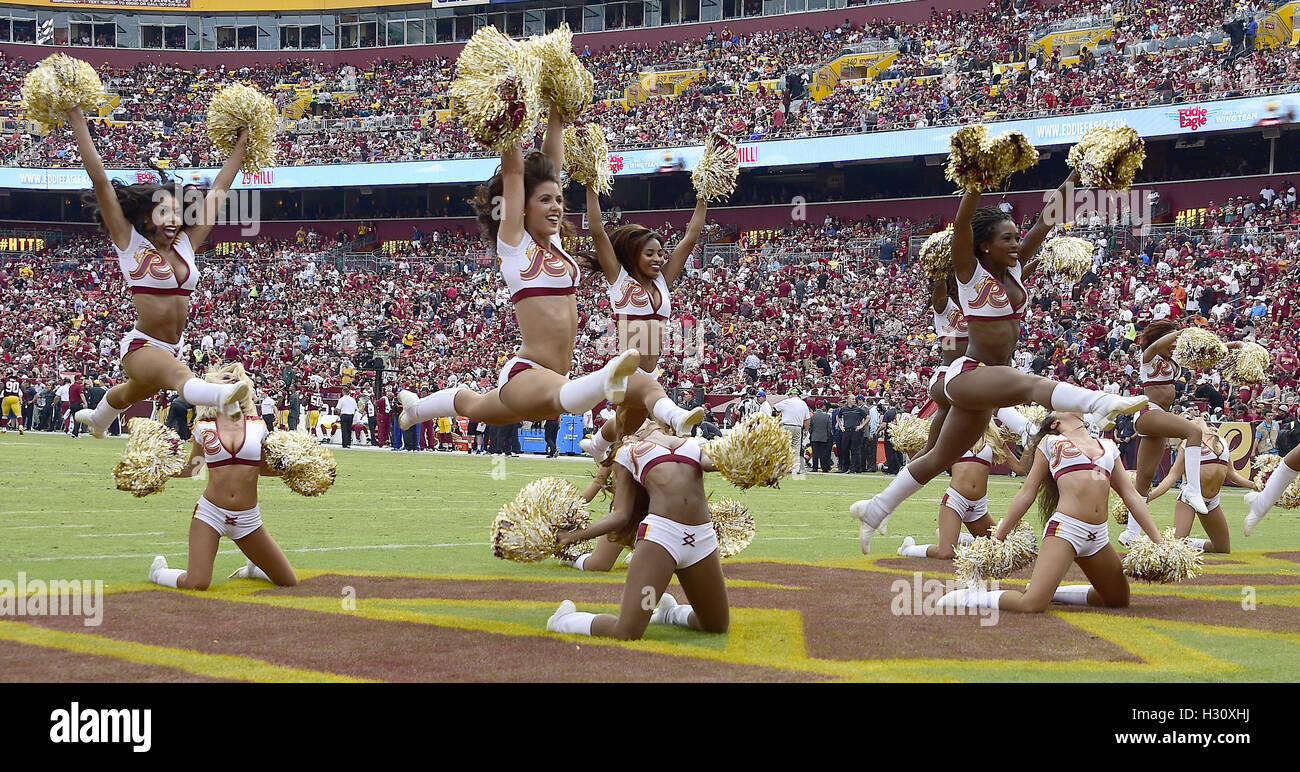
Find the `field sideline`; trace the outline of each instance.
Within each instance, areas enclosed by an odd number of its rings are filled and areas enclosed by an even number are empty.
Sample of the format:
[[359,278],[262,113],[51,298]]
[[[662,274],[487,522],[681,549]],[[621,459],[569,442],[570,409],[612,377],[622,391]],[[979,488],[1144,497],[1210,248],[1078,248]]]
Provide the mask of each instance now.
[[[1133,607],[1118,611],[1063,609],[1032,617],[1002,614],[994,626],[982,627],[978,618],[891,614],[895,582],[951,578],[947,563],[897,557],[894,551],[905,534],[933,541],[937,503],[948,481],[941,476],[895,514],[871,557],[861,556],[849,504],[884,487],[885,476],[810,475],[773,490],[738,491],[715,476],[706,490],[745,502],[758,523],[758,537],[740,557],[724,562],[732,608],[732,632],[720,637],[655,626],[641,642],[625,643],[546,633],[545,620],[566,596],[584,610],[615,610],[624,573],[580,573],[551,562],[525,566],[494,559],[488,546],[490,524],[500,505],[537,476],[562,475],[581,488],[593,467],[585,462],[337,450],[340,474],[333,490],[318,500],[296,496],[271,477],[262,480],[262,518],[299,573],[299,587],[279,590],[259,581],[223,579],[244,561],[234,544],[224,540],[207,593],[161,589],[145,580],[151,557],[164,553],[173,567],[184,567],[188,521],[204,483],[175,479],[162,494],[140,500],[114,489],[111,471],[123,447],[122,440],[8,433],[0,439],[0,580],[105,580],[103,625],[86,628],[79,617],[0,616],[0,681],[353,681],[534,680],[979,681],[1296,681],[1300,650],[1300,535],[1296,513],[1276,509],[1249,540],[1241,536],[1242,491],[1228,488],[1223,495],[1235,552],[1208,558],[1208,575],[1179,586],[1134,585]],[[991,480],[990,507],[996,519],[1019,488],[1017,479]],[[1172,525],[1173,494],[1153,505],[1158,525]]]

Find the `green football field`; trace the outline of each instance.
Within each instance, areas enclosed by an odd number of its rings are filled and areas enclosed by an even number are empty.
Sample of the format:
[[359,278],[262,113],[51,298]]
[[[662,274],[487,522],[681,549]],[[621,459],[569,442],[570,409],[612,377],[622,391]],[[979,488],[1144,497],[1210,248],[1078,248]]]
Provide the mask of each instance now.
[[[9,433],[0,438],[0,580],[104,580],[107,593],[102,627],[59,616],[0,615],[0,679],[21,680],[612,680],[637,668],[702,680],[843,680],[1224,681],[1296,680],[1300,649],[1300,534],[1295,513],[1276,509],[1249,540],[1241,536],[1242,491],[1228,488],[1222,498],[1233,536],[1233,554],[1207,556],[1206,575],[1177,586],[1135,585],[1130,609],[1058,609],[1034,616],[1003,614],[990,626],[973,617],[938,616],[912,604],[952,577],[949,563],[896,556],[903,535],[933,542],[938,501],[948,481],[941,476],[899,510],[869,557],[861,555],[848,505],[885,487],[885,475],[809,475],[773,489],[739,491],[712,475],[705,489],[746,503],[757,524],[757,536],[746,552],[724,563],[732,609],[731,632],[721,636],[653,626],[643,641],[623,643],[547,633],[544,620],[568,596],[583,610],[614,611],[620,597],[624,568],[605,574],[577,572],[553,562],[522,566],[493,558],[489,542],[492,517],[526,482],[556,474],[583,488],[593,466],[583,461],[337,449],[340,470],[334,488],[321,498],[297,497],[274,478],[262,478],[260,500],[263,519],[303,580],[295,589],[224,577],[244,562],[235,544],[223,540],[208,593],[161,589],[146,582],[150,560],[162,553],[173,567],[185,567],[190,515],[205,482],[177,479],[160,494],[140,499],[116,490],[110,473],[124,446],[123,440]],[[1019,487],[1016,479],[996,477],[990,481],[990,510],[999,517]],[[1172,526],[1173,495],[1153,505],[1159,526]],[[423,659],[406,652],[413,640]]]

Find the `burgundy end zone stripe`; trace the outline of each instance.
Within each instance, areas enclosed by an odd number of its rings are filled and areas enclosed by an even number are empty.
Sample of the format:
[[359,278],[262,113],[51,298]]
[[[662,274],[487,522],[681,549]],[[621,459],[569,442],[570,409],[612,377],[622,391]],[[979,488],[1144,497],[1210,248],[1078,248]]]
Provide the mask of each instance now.
[[177,295],[190,296],[193,291],[191,290],[176,288],[160,288],[144,286],[134,286],[129,288],[133,294],[166,295]]
[[526,298],[542,296],[552,296],[573,295],[577,293],[574,286],[568,287],[532,287],[523,289],[515,293],[511,297],[511,302],[514,303]]
[[686,464],[695,467],[697,470],[701,468],[699,462],[692,458],[686,456],[673,453],[668,453],[654,458],[647,462],[641,472],[640,476],[643,480],[645,476],[653,468],[660,463],[669,461]]

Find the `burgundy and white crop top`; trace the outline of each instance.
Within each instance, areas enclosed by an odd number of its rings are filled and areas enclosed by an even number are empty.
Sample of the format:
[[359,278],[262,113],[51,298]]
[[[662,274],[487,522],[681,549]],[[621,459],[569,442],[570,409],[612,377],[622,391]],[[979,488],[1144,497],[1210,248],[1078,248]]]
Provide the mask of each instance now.
[[1146,362],[1146,351],[1142,352],[1140,364],[1140,378],[1143,386],[1154,386],[1173,385],[1179,374],[1181,368],[1171,359],[1158,354],[1153,355],[1150,360]]
[[176,275],[171,266],[154,245],[133,228],[130,242],[125,250],[113,246],[117,253],[119,266],[129,291],[135,294],[182,295],[189,296],[197,286],[198,276],[194,251],[187,234],[182,231],[173,243],[173,249],[182,259],[186,268],[186,277],[182,280]]
[[1093,459],[1067,437],[1060,435],[1049,435],[1042,440],[1038,450],[1047,458],[1053,479],[1058,479],[1063,475],[1071,472],[1093,470],[1102,472],[1109,478],[1114,468],[1115,462],[1119,455],[1119,451],[1114,443],[1106,438],[1098,440],[1104,451],[1098,459]]
[[958,294],[962,313],[967,321],[982,321],[1004,319],[1022,319],[1028,306],[1028,295],[1021,281],[1021,267],[1019,263],[1008,268],[1008,274],[1020,289],[1024,300],[1020,306],[1013,308],[1006,289],[978,262],[969,283],[963,283],[958,279]]
[[501,273],[511,294],[511,302],[516,303],[528,297],[559,295],[573,295],[580,278],[580,270],[573,258],[563,251],[559,235],[553,234],[549,245],[539,245],[525,229],[520,245],[513,247],[497,238],[497,251]]
[[266,425],[261,417],[245,417],[243,441],[233,454],[223,445],[217,423],[213,420],[197,421],[194,426],[193,436],[203,449],[205,462],[208,467],[213,468],[233,464],[253,466],[260,466],[262,459],[262,445],[267,433]]
[[969,449],[958,459],[957,463],[970,462],[980,463],[991,467],[994,454],[993,446],[986,444],[976,454]]
[[668,321],[671,315],[671,298],[667,283],[662,274],[656,275],[653,284],[658,297],[658,305],[656,305],[654,296],[636,279],[627,272],[626,268],[620,267],[620,272],[615,282],[608,285],[607,293],[611,304],[611,311],[616,320],[633,319]]
[[948,297],[946,307],[942,313],[934,312],[934,328],[936,336],[940,338],[950,338],[965,339],[969,337],[966,319],[959,305]]
[[656,465],[669,461],[688,464],[700,469],[700,456],[701,452],[699,442],[696,438],[686,438],[684,442],[674,450],[644,439],[635,445],[625,444],[618,451],[615,460],[629,471],[638,483],[644,485],[643,480],[645,474]]
[[1231,452],[1227,442],[1220,439],[1220,441],[1223,446],[1222,452],[1217,452],[1204,441],[1201,444],[1201,464],[1219,464],[1227,466],[1231,464]]

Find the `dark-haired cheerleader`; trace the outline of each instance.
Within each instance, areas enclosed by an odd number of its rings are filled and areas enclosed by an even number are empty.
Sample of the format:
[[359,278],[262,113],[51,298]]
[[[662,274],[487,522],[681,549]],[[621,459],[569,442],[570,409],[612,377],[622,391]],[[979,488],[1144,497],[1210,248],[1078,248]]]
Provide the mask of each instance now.
[[[1241,487],[1253,489],[1254,485],[1233,469],[1230,450],[1226,443],[1201,416],[1190,421],[1204,439],[1199,449],[1199,487],[1210,495],[1206,502],[1208,513],[1198,514],[1182,496],[1175,504],[1175,537],[1186,538],[1189,543],[1205,552],[1230,553],[1230,539],[1228,525],[1220,504],[1221,489],[1226,481]],[[1161,484],[1147,498],[1148,502],[1154,501],[1171,489],[1177,480],[1191,476],[1188,447],[1185,446]],[[1208,538],[1189,538],[1193,522],[1198,515]]]
[[404,430],[434,418],[463,416],[494,425],[506,425],[522,421],[543,421],[562,412],[580,415],[604,401],[620,405],[628,395],[652,407],[665,392],[645,374],[636,375],[640,357],[635,349],[621,353],[595,372],[570,380],[578,321],[575,293],[580,277],[580,266],[563,248],[559,232],[566,225],[559,173],[564,161],[563,126],[558,110],[551,110],[542,152],[524,153],[518,143],[503,152],[499,172],[477,189],[474,204],[479,221],[510,292],[522,344],[499,373],[497,388],[482,395],[462,386],[443,389],[422,399],[412,392],[403,390],[398,396],[403,408],[398,422]]
[[86,118],[78,107],[66,114],[94,190],[82,197],[94,206],[94,219],[110,235],[126,285],[132,296],[137,316],[135,327],[120,343],[120,365],[128,380],[110,389],[93,409],[78,410],[75,419],[88,426],[94,437],[101,437],[123,410],[166,389],[178,391],[189,404],[216,407],[231,417],[239,415],[241,402],[250,396],[247,383],[215,384],[196,377],[179,359],[190,304],[189,297],[199,282],[194,249],[205,241],[216,220],[216,215],[243,161],[249,136],[242,128],[236,145],[198,209],[194,213],[176,188],[162,183],[125,185],[110,180],[92,140]]
[[[948,467],[978,440],[996,409],[1031,402],[1060,411],[1091,413],[1103,430],[1110,428],[1118,415],[1136,413],[1147,401],[1146,397],[1124,397],[1086,389],[1021,372],[1009,364],[1019,337],[1021,321],[1030,301],[1022,281],[1037,269],[1036,252],[1055,224],[1049,213],[1063,209],[1050,203],[1022,241],[1014,221],[999,209],[979,208],[979,192],[966,192],[955,217],[952,253],[960,303],[968,325],[969,340],[967,352],[948,366],[943,388],[951,406],[933,448],[910,462],[880,495],[854,503],[849,512],[860,521],[860,543],[864,553],[869,552],[872,535],[900,504]],[[1078,177],[1074,172],[1056,192],[1057,202]]]

